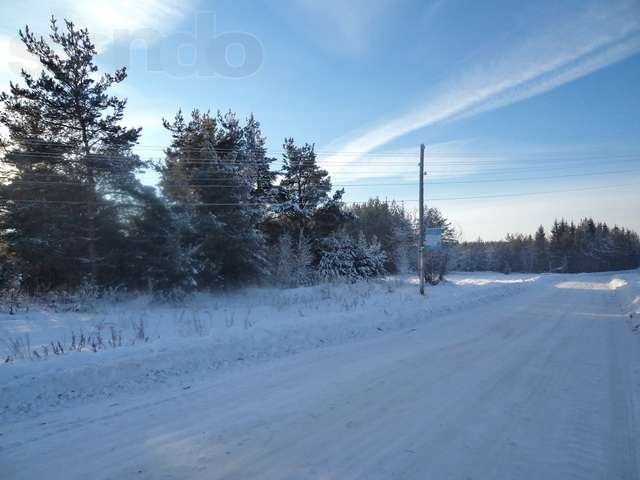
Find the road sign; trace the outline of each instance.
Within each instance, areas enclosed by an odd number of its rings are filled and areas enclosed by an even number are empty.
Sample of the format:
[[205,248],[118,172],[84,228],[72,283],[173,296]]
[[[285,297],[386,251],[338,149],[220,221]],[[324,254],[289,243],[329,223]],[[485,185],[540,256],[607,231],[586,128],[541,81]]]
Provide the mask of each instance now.
[[441,246],[441,242],[443,230],[441,227],[434,227],[430,228],[425,228],[425,248],[431,248],[436,249]]

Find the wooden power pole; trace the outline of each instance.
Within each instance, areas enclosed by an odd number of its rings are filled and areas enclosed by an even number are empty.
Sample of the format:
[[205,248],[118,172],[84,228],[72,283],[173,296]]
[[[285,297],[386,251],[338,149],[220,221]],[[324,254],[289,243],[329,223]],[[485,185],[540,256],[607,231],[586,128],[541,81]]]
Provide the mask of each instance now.
[[424,144],[421,144],[420,149],[419,183],[419,268],[420,294],[424,296],[424,250],[425,236],[424,213],[424,154],[425,148]]

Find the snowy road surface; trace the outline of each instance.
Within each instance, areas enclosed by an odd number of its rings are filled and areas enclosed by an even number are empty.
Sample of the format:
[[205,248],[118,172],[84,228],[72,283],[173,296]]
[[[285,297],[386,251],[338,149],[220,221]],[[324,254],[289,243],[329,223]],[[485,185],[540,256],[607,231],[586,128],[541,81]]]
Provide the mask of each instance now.
[[623,310],[619,285],[607,283],[611,277],[582,275],[578,281],[562,282],[551,276],[515,296],[451,313],[416,327],[342,345],[308,351],[272,361],[212,375],[211,380],[183,389],[97,401],[0,426],[0,478],[7,479],[250,479],[573,479],[640,479],[640,336],[632,334],[632,320]]

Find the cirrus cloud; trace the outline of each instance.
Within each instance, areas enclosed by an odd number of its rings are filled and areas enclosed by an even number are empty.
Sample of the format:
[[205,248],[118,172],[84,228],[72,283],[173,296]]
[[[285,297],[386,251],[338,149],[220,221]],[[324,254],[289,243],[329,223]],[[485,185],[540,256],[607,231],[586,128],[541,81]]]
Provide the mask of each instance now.
[[640,52],[640,9],[637,1],[623,1],[589,7],[575,15],[570,24],[561,23],[549,26],[531,35],[519,45],[485,59],[461,74],[458,80],[447,81],[446,86],[433,93],[430,100],[424,103],[418,108],[409,110],[388,121],[381,122],[348,138],[333,142],[328,148],[338,151],[334,159],[344,158],[346,152],[359,152],[351,158],[354,163],[365,155],[415,130],[438,123],[470,116],[502,107],[547,92]]

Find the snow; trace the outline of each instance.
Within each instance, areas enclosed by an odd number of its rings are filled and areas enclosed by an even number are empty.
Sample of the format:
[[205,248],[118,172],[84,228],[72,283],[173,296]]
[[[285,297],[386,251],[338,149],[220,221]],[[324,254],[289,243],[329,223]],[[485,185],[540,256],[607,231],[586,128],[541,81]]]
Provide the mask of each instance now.
[[92,352],[75,352],[38,361],[23,360],[0,366],[0,470],[6,478],[410,478],[639,478],[640,450],[636,431],[640,431],[640,335],[633,334],[640,295],[640,271],[581,275],[453,274],[449,282],[428,289],[426,299],[417,295],[414,279],[391,278],[376,282],[282,290],[250,289],[226,295],[199,295],[184,306],[157,305],[147,299],[95,305],[90,312],[54,312],[42,306],[20,315],[0,317],[0,337],[29,332],[33,346],[60,337],[71,329],[90,329],[102,321],[129,330],[143,315],[150,341]]
[[457,285],[475,285],[480,286],[494,284],[514,284],[532,282],[536,281],[541,277],[538,275],[518,276],[505,278],[505,275],[494,273],[486,273],[481,276],[469,278],[454,279],[453,282]]
[[627,285],[627,281],[623,279],[618,278],[614,278],[607,282],[583,282],[573,281],[561,282],[556,285],[557,288],[568,289],[598,290],[615,290],[619,288],[625,287]]
[[[45,306],[32,305],[26,314],[0,316],[0,338],[24,338],[27,333],[32,350],[52,342],[69,346],[72,334],[93,334],[100,329],[106,344],[110,327],[122,332],[123,346],[93,352],[90,347],[56,356],[50,353],[46,360],[32,361],[21,360],[0,369],[1,412],[37,414],[41,410],[53,409],[68,403],[112,395],[116,392],[139,392],[184,382],[192,383],[206,371],[223,369],[292,354],[301,351],[349,341],[403,328],[409,328],[442,314],[480,302],[487,302],[518,293],[518,285],[533,280],[530,276],[516,277],[503,282],[497,277],[488,285],[486,273],[476,277],[468,274],[452,275],[449,282],[428,290],[428,302],[417,294],[415,277],[388,278],[381,281],[350,284],[333,284],[291,289],[247,289],[227,295],[199,295],[180,306],[161,305],[142,298],[124,302],[95,302],[88,312],[56,312]],[[135,338],[141,320],[145,327],[146,342]],[[11,352],[0,350],[3,357]]]

